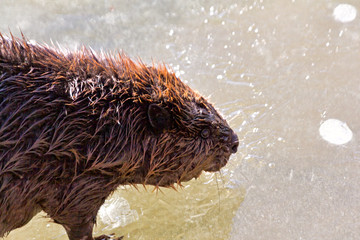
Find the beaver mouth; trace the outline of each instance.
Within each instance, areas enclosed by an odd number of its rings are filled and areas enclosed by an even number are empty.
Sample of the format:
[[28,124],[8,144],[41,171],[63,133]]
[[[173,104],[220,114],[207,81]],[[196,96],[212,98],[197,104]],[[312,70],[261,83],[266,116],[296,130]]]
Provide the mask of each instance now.
[[231,150],[227,147],[223,147],[216,153],[212,152],[213,154],[209,156],[204,160],[202,164],[196,166],[196,165],[191,166],[191,168],[186,171],[185,168],[183,172],[180,176],[180,181],[183,182],[188,181],[194,178],[196,179],[197,178],[201,175],[202,171],[211,172],[216,172],[226,165],[231,155]]
[[157,186],[162,187],[170,187],[174,185],[174,184],[178,184],[181,185],[181,182],[186,182],[192,180],[193,178],[197,178],[201,175],[203,168],[201,168],[195,164],[188,166],[184,165],[172,171],[164,172],[160,175],[156,176],[153,176],[146,178],[144,184]]
[[229,156],[219,155],[221,156],[216,156],[211,162],[204,170],[204,171],[211,172],[216,172],[218,171],[227,164],[230,154]]
[[216,172],[226,165],[231,155],[231,150],[227,147],[223,147],[217,150],[211,152],[211,154],[201,159],[194,157],[195,161],[189,162],[189,158],[185,157],[179,161],[179,165],[173,169],[169,171],[165,171],[160,175],[150,177],[145,179],[145,184],[153,185],[163,187],[168,187],[172,186],[177,183],[177,184],[181,185],[181,182],[186,182],[199,177],[202,173],[202,171],[212,172]]
[[187,168],[185,166],[182,170],[174,172],[164,175],[158,179],[157,179],[152,183],[151,184],[151,180],[146,183],[163,187],[168,187],[172,186],[177,183],[177,184],[181,185],[181,182],[186,182],[191,180],[195,178],[196,179],[201,175],[204,168],[200,165],[192,164],[191,167]]
[[226,165],[232,153],[229,147],[225,146],[223,146],[218,152],[211,157],[210,156],[210,161],[208,161],[208,165],[204,169],[204,171],[211,172],[216,172]]

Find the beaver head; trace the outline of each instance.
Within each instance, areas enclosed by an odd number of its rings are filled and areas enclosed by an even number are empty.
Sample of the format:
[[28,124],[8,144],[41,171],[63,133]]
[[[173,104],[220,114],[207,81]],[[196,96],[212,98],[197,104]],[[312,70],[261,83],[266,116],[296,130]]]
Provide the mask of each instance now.
[[131,79],[126,88],[130,101],[129,105],[132,110],[136,110],[135,119],[130,120],[133,124],[131,128],[137,130],[133,132],[134,143],[129,148],[131,155],[131,159],[136,159],[141,163],[137,168],[137,177],[133,177],[133,182],[161,186],[169,186],[198,177],[203,170],[212,172],[220,170],[227,162],[231,154],[236,152],[239,144],[238,137],[225,121],[210,103],[180,80],[174,73],[168,72],[164,65],[157,68],[141,65],[136,67],[132,66],[134,75],[126,79]]

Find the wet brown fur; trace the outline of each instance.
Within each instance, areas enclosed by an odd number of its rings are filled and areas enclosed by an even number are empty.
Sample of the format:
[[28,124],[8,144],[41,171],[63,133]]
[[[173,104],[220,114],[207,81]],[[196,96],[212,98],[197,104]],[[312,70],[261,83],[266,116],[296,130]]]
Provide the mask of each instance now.
[[[147,66],[140,61],[134,62],[124,55],[119,53],[116,57],[105,54],[97,54],[85,48],[77,52],[62,52],[49,47],[28,43],[25,39],[7,38],[0,34],[0,237],[25,224],[39,211],[43,210],[56,222],[64,226],[70,239],[92,239],[92,229],[98,210],[108,195],[112,193],[119,185],[132,184],[147,184],[168,187],[199,176],[202,170],[217,171],[225,165],[231,153],[236,152],[237,138],[226,122],[206,100],[182,82],[164,66]],[[209,137],[201,136],[205,128],[211,133]],[[155,106],[155,114],[150,113],[151,106]],[[163,117],[157,122],[156,116]]]

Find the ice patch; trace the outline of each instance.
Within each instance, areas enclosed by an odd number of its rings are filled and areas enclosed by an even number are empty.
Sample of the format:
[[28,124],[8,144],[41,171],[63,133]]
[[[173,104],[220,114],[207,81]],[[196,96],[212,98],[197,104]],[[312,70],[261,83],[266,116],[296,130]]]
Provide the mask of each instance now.
[[122,227],[130,223],[138,220],[139,218],[138,214],[135,210],[131,210],[129,204],[124,198],[120,197],[113,197],[111,198],[106,200],[104,204],[101,207],[98,212],[98,218],[103,224],[107,225],[106,229],[114,229],[119,227],[122,226]]
[[344,23],[353,21],[356,17],[357,13],[357,11],[355,7],[349,4],[340,4],[334,9],[333,14],[334,20]]
[[352,139],[353,135],[352,131],[349,128],[346,123],[336,119],[329,119],[324,122],[321,125],[319,129],[320,136],[326,141],[333,144],[338,145],[346,144],[347,143]]

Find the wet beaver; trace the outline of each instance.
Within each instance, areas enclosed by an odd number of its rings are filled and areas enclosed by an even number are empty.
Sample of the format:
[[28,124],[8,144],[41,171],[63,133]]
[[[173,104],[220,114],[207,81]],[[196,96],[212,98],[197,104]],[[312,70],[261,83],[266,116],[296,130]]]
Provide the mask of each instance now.
[[85,48],[81,51],[64,53],[46,46],[28,43],[25,39],[7,38],[0,34],[0,238],[14,229],[23,226],[40,210],[44,210],[55,222],[64,226],[70,240],[80,239],[87,240],[93,239],[92,232],[98,210],[105,200],[119,185],[132,184],[148,184],[156,186],[169,187],[199,176],[202,171],[217,171],[226,164],[231,154],[237,152],[238,138],[225,121],[217,112],[212,105],[182,82],[164,66],[147,66],[140,61],[136,62],[121,54],[115,57],[104,54],[97,54]]

